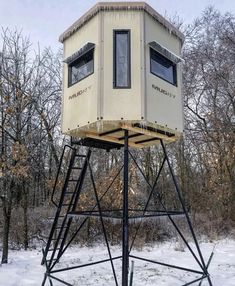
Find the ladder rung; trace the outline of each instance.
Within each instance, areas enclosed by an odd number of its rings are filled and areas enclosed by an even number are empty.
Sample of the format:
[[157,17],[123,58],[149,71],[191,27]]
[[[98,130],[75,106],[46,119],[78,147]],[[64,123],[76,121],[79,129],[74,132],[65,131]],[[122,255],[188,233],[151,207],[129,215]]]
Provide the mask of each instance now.
[[62,229],[60,228],[65,229],[68,227],[66,226],[62,227],[62,225],[60,226],[58,226],[54,229]]
[[77,182],[79,180],[77,179],[72,179],[67,181],[71,182]]
[[[54,221],[56,217],[50,217],[47,219],[52,220],[53,219]],[[57,219],[66,217],[64,216],[58,216]]]
[[55,248],[57,249],[52,248],[52,249],[47,250],[50,251],[54,251],[55,250],[56,251],[61,249],[59,248]]
[[57,227],[54,228],[57,230],[62,228],[62,226],[61,226]]
[[75,157],[87,158],[86,157],[88,156],[86,155],[76,154]]
[[82,167],[72,167],[73,170],[82,170]]
[[56,261],[57,259],[56,258],[51,260],[46,260],[47,263],[52,261]]

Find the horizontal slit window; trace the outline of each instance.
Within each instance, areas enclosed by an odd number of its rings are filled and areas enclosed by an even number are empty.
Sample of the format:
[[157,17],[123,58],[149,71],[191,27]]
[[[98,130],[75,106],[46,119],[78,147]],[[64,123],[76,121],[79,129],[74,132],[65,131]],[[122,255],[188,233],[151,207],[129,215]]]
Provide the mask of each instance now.
[[165,57],[161,54],[154,50],[150,48],[150,69],[151,73],[168,82],[176,86],[177,86],[176,66],[177,65],[170,60]]
[[81,56],[71,63],[69,65],[69,72],[68,85],[70,86],[82,80],[90,75],[94,73],[94,49],[92,49],[90,50]]

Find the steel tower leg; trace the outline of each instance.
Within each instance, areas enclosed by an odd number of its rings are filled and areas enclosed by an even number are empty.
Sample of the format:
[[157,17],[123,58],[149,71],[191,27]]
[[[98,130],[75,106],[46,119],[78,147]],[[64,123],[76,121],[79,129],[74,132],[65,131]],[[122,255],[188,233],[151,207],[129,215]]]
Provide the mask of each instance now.
[[122,286],[128,286],[128,280],[129,260],[129,226],[128,201],[128,186],[129,160],[128,139],[128,130],[125,130],[125,135],[124,156],[124,174],[123,179],[124,183],[123,188],[123,223],[122,244]]

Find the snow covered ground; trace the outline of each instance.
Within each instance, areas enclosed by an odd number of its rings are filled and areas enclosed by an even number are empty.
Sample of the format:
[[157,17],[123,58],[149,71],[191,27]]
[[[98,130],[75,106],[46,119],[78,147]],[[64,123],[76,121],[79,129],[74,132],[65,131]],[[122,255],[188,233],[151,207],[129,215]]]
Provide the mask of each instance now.
[[[10,255],[9,264],[0,266],[0,286],[40,286],[45,269],[40,264],[42,256],[40,250],[34,250],[30,251],[10,251]],[[213,243],[202,243],[200,244],[206,263],[215,245],[213,260],[209,268],[214,286],[235,286],[235,240],[224,239]],[[193,280],[196,276],[180,270],[170,269],[158,265],[136,260],[135,259],[133,285],[138,286],[142,285],[173,286],[182,285],[187,282]],[[110,263],[104,263],[99,265],[68,271],[57,276],[66,280],[74,285],[84,286],[93,285],[100,286],[104,285],[109,286],[115,285],[112,274]],[[199,270],[192,256],[186,251],[177,251],[178,247],[177,243],[169,243],[160,244],[153,247],[146,247],[140,251],[133,250],[132,254],[162,262],[169,263]],[[107,250],[103,245],[90,248],[85,248],[73,247],[68,250],[66,256],[60,264],[60,267],[95,261],[103,258],[107,258]],[[115,260],[114,265],[118,275],[119,286],[120,284],[121,264],[119,260]],[[112,247],[112,256],[120,255],[121,249],[118,246]],[[64,285],[56,281],[53,285]],[[202,285],[209,285],[205,280]],[[197,283],[192,285],[199,285]]]

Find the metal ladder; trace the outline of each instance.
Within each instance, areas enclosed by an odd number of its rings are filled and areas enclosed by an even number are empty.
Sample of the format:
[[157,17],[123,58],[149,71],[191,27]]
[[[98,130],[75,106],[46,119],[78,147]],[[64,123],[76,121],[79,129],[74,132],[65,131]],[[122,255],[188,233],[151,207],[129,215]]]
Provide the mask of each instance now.
[[[47,270],[51,270],[59,261],[60,257],[62,256],[66,241],[68,237],[69,231],[72,221],[73,217],[69,216],[69,213],[75,211],[78,200],[81,192],[91,153],[89,149],[86,155],[78,154],[78,150],[68,145],[65,145],[63,152],[60,159],[60,162],[53,190],[51,200],[56,207],[57,208],[48,239],[45,249],[43,249],[43,254],[42,265],[45,263]],[[69,162],[66,173],[65,178],[60,197],[58,202],[56,202],[55,197],[56,190],[59,179],[59,176],[61,172],[62,165],[67,153],[67,149],[71,153]]]

